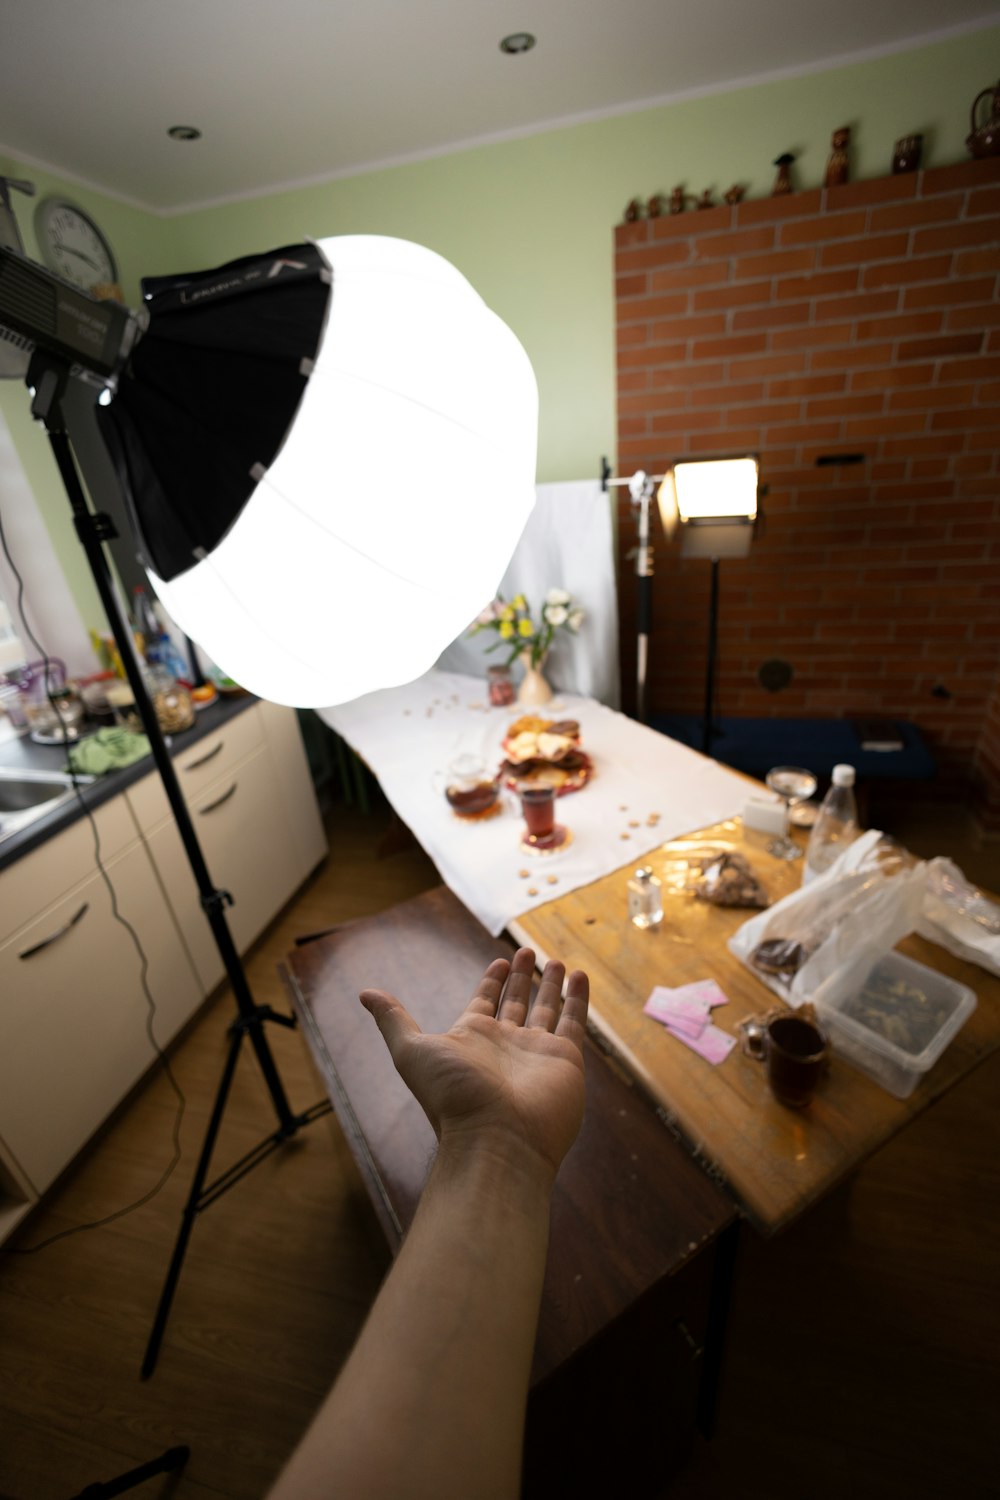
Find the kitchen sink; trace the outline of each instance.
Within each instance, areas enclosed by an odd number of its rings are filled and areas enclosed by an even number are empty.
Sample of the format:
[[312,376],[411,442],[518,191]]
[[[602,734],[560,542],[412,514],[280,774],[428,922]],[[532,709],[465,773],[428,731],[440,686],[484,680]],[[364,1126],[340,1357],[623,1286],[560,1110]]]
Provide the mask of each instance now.
[[[73,778],[64,772],[4,768],[0,767],[0,841],[12,835],[75,797]],[[86,784],[93,780],[93,776],[76,776],[77,783]]]

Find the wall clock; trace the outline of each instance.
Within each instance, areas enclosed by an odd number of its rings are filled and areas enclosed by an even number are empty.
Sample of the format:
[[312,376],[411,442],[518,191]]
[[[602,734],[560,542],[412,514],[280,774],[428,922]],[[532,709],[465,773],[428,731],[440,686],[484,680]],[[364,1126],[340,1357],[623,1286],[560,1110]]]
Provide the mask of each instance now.
[[116,288],[118,273],[114,255],[106,237],[87,213],[72,202],[58,197],[49,197],[41,201],[35,210],[35,227],[43,262],[51,270],[66,280],[87,291],[98,286],[101,295],[107,296],[111,288]]

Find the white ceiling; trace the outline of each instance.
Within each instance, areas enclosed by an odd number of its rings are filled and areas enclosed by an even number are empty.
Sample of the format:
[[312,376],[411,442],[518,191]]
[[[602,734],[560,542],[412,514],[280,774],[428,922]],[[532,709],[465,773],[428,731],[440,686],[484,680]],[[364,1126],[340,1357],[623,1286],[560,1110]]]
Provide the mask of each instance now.
[[[683,95],[888,50],[1000,19],[1000,0],[781,0],[271,0],[0,0],[0,150],[151,209],[166,212],[335,176]],[[520,29],[537,35],[537,47],[518,58],[500,53],[499,38]],[[165,130],[175,123],[198,126],[204,138],[188,145],[169,140]],[[985,58],[984,82],[997,66]]]

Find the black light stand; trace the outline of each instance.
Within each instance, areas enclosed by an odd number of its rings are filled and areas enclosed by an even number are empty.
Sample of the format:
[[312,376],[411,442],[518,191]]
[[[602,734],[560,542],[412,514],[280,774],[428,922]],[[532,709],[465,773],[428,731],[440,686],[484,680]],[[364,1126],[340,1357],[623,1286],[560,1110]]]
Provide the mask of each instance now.
[[[27,384],[33,392],[32,413],[44,425],[73,513],[75,527],[85,552],[127,676],[144,729],[179,832],[236,1001],[238,1014],[230,1027],[229,1049],[140,1372],[144,1380],[153,1373],[195,1218],[283,1142],[331,1108],[325,1100],[296,1115],[290,1107],[263,1028],[266,1021],[293,1028],[296,1019],[255,1003],[223,910],[233,901],[231,895],[213,885],[163,736],[144,682],[131,632],[121,608],[102,544],[118,535],[108,516],[90,511],[81,485],[63,415],[62,399],[70,373],[70,363],[36,349],[28,369]],[[241,1047],[246,1037],[254,1049],[277,1119],[277,1128],[212,1182],[206,1181]]]

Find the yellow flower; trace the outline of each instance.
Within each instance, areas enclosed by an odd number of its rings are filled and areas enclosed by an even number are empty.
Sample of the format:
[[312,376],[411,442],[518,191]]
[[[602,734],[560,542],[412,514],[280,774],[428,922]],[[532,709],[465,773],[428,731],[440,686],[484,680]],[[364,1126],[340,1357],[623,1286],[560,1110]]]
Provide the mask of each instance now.
[[512,602],[512,608],[517,609],[526,609],[527,607],[526,600],[523,594],[518,594]]
[[499,630],[500,636],[504,639],[510,639],[514,634],[514,626],[508,618],[500,621]]
[[534,633],[534,628],[531,620],[527,618],[522,618],[518,623],[518,633],[523,637],[531,637]]
[[500,617],[501,621],[508,622],[514,621],[515,611],[514,605],[507,605],[501,612]]

